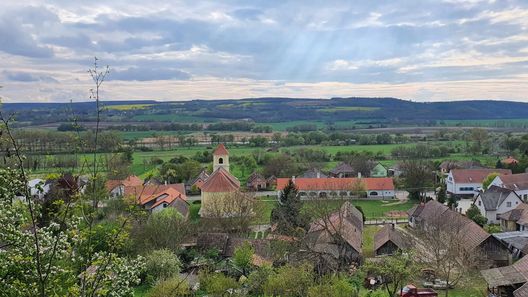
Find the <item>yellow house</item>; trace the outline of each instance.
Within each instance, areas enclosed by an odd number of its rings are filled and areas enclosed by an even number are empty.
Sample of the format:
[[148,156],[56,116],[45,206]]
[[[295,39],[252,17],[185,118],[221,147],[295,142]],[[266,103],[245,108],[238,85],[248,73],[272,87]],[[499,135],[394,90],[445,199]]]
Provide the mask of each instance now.
[[237,206],[231,204],[238,199],[234,198],[239,193],[240,183],[237,178],[232,175],[229,171],[229,153],[223,144],[219,144],[213,154],[213,168],[214,172],[210,175],[201,187],[201,208],[199,213],[201,217],[224,217],[234,215],[233,211]]

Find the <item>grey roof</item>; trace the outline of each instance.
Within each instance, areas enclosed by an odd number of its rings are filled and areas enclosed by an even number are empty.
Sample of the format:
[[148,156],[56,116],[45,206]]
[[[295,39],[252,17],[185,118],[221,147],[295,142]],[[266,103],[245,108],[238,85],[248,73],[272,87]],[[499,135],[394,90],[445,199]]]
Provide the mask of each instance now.
[[486,211],[496,211],[499,207],[510,194],[512,194],[518,197],[512,190],[504,188],[498,187],[493,185],[484,192],[479,194],[483,203],[484,207]]
[[354,173],[355,171],[355,169],[350,165],[346,163],[340,163],[334,168],[330,171],[332,174],[336,175],[342,173]]
[[322,171],[316,168],[313,168],[308,170],[301,176],[299,177],[306,178],[326,178],[329,177],[325,174],[321,172]]

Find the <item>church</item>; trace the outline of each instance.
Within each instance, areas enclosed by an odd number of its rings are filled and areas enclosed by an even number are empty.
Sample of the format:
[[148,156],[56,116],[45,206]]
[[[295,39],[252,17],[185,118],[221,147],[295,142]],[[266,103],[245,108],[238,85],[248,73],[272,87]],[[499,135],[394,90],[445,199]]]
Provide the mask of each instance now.
[[237,193],[239,193],[240,187],[240,183],[238,179],[229,172],[229,153],[224,145],[225,144],[219,144],[213,153],[213,172],[206,180],[201,187],[201,207],[199,213],[201,217],[208,217],[229,216],[229,204],[227,200]]

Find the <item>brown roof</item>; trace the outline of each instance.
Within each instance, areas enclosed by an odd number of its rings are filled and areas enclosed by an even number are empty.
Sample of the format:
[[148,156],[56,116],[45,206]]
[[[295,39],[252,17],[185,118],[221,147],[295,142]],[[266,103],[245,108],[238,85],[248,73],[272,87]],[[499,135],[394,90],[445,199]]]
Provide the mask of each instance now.
[[501,176],[500,179],[502,181],[503,185],[502,187],[512,190],[516,191],[517,190],[524,190],[528,189],[528,173],[521,173],[519,174],[514,174]]
[[239,190],[240,186],[240,182],[231,174],[227,170],[222,167],[213,172],[201,187],[202,192],[233,192]]
[[440,169],[446,170],[448,171],[454,169],[472,169],[485,168],[477,161],[463,161],[447,160],[442,162],[439,166]]
[[[358,181],[362,183],[366,190],[394,190],[393,178],[295,178],[294,183],[299,191],[322,190],[352,190],[354,186]],[[284,189],[289,182],[290,178],[277,178],[277,189],[280,190]]]
[[247,181],[248,185],[249,183],[258,182],[266,182],[266,180],[261,174],[257,172],[253,172],[248,178]]
[[[508,266],[484,270],[480,272],[490,287],[495,288],[501,286],[507,286],[521,284],[528,282],[528,257],[524,257],[512,265]],[[523,294],[528,291],[528,287],[524,285],[518,289],[514,293],[514,297],[524,297],[528,296]]]
[[132,175],[122,180],[108,180],[105,185],[108,191],[112,191],[112,190],[121,185],[126,187],[133,186],[139,186],[143,185],[143,181],[138,177],[134,175]]
[[512,173],[510,169],[453,169],[451,171],[453,178],[456,183],[482,183],[487,176],[492,173],[497,173],[501,175],[507,175]]
[[524,225],[528,224],[528,204],[522,203],[515,208],[507,212],[500,214],[499,213],[499,218],[503,220],[510,221],[515,221],[517,224]]
[[318,244],[331,244],[331,236],[327,236],[337,234],[359,253],[361,252],[362,244],[363,217],[360,211],[349,202],[345,202],[338,211],[331,214],[326,218],[320,219],[312,223],[308,233],[316,234],[315,243]]
[[226,233],[200,233],[197,237],[197,247],[202,250],[215,249],[222,253],[226,251],[227,246],[229,238],[229,235]]
[[440,222],[451,224],[452,228],[457,230],[462,234],[464,234],[463,241],[464,239],[464,246],[468,248],[468,250],[472,250],[477,247],[490,237],[491,235],[488,233],[473,221],[459,213],[452,210],[446,206],[434,200],[431,200],[426,203],[420,213],[416,216],[412,215],[419,221],[425,224],[434,224]]
[[229,155],[229,154],[224,144],[220,143],[215,150],[214,149],[213,155]]
[[339,164],[329,172],[335,175],[337,175],[341,173],[349,174],[353,174],[355,171],[355,170],[350,164],[342,162],[342,163]]
[[396,230],[395,226],[391,224],[387,224],[375,234],[374,239],[374,250],[377,250],[389,241],[395,244],[398,248],[403,249],[405,248],[405,243],[403,239],[402,234],[397,230]]

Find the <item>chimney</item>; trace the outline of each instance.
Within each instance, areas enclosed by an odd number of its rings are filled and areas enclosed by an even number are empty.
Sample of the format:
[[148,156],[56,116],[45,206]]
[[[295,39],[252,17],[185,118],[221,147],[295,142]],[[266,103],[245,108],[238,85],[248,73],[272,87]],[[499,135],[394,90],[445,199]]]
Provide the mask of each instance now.
[[292,176],[291,180],[293,181],[291,182],[295,182],[295,176]]
[[361,176],[361,172],[358,172],[358,178],[359,178],[363,177]]
[[319,178],[320,178],[320,172],[321,171],[317,170],[316,177]]
[[395,230],[395,223],[391,223],[391,229],[394,230]]

